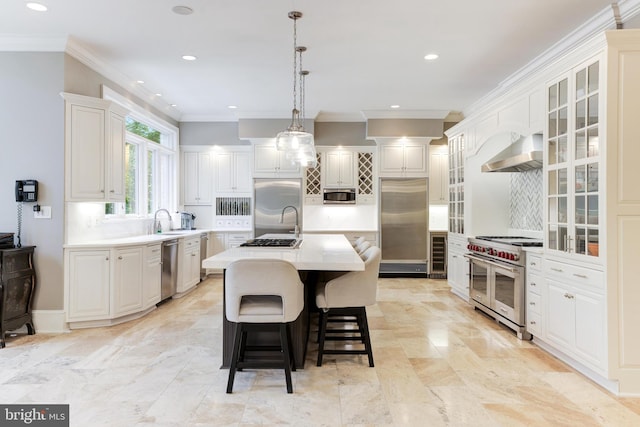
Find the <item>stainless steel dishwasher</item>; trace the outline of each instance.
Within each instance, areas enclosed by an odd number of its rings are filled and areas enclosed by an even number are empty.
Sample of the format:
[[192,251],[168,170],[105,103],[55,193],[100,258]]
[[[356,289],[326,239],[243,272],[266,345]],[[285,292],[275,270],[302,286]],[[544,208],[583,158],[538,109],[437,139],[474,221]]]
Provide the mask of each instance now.
[[177,274],[178,266],[178,239],[173,239],[162,242],[162,264],[161,287],[161,300],[164,300],[173,296],[177,290],[177,282],[178,278]]

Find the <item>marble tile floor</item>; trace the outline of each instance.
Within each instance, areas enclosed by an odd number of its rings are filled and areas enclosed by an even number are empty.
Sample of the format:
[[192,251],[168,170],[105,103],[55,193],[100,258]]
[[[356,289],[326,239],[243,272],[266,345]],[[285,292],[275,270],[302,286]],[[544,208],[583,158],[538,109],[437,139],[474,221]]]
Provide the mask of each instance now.
[[0,350],[0,403],[69,403],[71,426],[242,426],[265,425],[332,426],[640,426],[640,398],[617,398],[529,342],[519,341],[512,332],[482,315],[451,293],[445,280],[380,278],[377,305],[368,308],[376,368],[369,368],[365,356],[326,356],[322,367],[315,367],[316,343],[310,342],[305,369],[293,373],[294,394],[287,394],[282,370],[245,371],[237,374],[233,395],[225,393],[228,371],[221,369],[222,278],[211,276],[185,297],[170,301],[142,319],[107,328],[84,329],[61,335],[38,334],[31,336],[19,333],[7,340],[7,348]]

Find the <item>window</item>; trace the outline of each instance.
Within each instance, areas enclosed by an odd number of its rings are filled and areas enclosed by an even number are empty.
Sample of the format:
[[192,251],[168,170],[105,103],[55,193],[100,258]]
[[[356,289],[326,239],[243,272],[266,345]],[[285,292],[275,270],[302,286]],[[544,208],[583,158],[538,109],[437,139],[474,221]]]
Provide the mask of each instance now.
[[173,210],[177,207],[177,129],[148,112],[133,104],[108,88],[103,87],[104,98],[120,103],[131,111],[126,120],[127,131],[126,135],[125,156],[126,165],[125,176],[125,203],[106,203],[105,208],[105,214],[110,215],[123,216],[127,215],[144,216],[152,215],[157,209],[162,208]]

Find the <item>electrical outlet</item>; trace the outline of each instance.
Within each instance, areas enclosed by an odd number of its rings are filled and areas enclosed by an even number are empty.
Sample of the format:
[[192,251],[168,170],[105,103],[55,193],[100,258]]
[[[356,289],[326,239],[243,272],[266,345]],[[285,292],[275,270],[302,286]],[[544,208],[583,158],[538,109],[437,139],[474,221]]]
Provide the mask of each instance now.
[[51,219],[51,206],[41,206],[39,211],[35,211],[34,214],[34,218],[37,219]]

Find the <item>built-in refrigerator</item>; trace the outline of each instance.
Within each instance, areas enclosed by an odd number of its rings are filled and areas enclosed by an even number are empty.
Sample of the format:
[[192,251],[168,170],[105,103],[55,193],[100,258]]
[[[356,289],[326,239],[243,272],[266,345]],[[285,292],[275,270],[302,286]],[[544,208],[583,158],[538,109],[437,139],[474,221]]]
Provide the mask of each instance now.
[[426,178],[383,178],[380,182],[380,236],[382,255],[380,272],[386,275],[417,275],[423,277],[427,275],[428,249],[427,233],[428,227],[428,190]]
[[[254,235],[256,238],[264,234],[275,233],[279,234],[288,233],[293,235],[296,223],[296,221],[301,231],[302,227],[302,183],[301,179],[289,179],[285,178],[269,179],[255,178],[254,183]],[[283,208],[290,206],[287,210]]]

